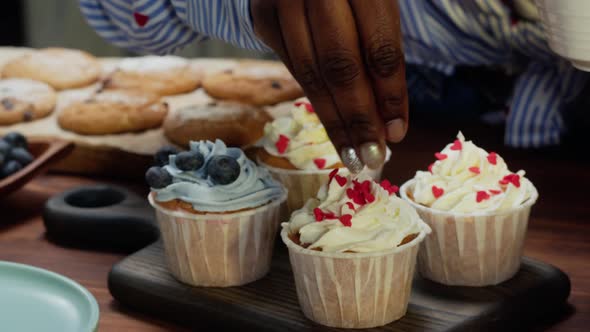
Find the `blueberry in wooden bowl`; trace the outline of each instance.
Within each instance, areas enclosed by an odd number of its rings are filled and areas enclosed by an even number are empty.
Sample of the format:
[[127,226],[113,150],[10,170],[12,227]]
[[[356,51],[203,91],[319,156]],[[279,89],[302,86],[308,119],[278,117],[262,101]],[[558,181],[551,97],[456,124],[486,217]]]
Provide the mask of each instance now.
[[39,139],[28,141],[21,133],[11,132],[0,138],[0,197],[7,195],[19,189],[36,176],[46,171],[50,164],[65,157],[73,150],[74,144],[70,142],[57,139]]

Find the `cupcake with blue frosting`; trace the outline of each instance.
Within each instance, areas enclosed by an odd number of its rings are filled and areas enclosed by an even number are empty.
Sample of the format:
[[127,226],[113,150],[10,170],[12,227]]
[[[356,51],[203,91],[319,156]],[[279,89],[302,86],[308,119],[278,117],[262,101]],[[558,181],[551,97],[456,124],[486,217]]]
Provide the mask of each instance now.
[[146,174],[146,180],[152,189],[148,199],[155,209],[162,236],[170,270],[177,279],[190,285],[223,287],[242,285],[262,278],[269,270],[275,236],[280,222],[281,210],[288,194],[280,183],[276,182],[265,168],[260,167],[246,157],[241,149],[227,147],[221,140],[215,142],[205,141],[191,142],[189,151],[178,152],[172,149],[161,150],[155,157],[159,165],[149,169]]

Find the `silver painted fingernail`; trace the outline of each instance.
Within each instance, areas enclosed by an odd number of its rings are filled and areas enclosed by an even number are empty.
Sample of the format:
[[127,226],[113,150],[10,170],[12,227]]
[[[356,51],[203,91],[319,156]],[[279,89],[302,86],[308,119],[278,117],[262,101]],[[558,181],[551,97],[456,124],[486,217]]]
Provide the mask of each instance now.
[[364,167],[363,163],[358,156],[354,148],[350,147],[344,147],[341,151],[341,159],[343,163],[348,169],[351,173],[356,174],[360,173]]
[[407,131],[406,124],[403,120],[398,118],[387,123],[386,126],[386,133],[388,141],[396,143],[400,142],[405,136]]
[[384,162],[385,156],[382,150],[378,144],[374,142],[369,142],[361,145],[360,149],[361,159],[369,168],[375,170],[382,166]]

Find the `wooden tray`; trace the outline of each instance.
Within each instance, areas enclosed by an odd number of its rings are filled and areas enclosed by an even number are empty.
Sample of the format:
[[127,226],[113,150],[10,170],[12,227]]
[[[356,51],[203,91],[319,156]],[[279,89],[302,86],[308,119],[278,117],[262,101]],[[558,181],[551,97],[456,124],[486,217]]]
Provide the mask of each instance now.
[[[283,244],[277,242],[271,273],[264,279],[242,287],[224,288],[195,288],[177,282],[166,269],[162,244],[157,242],[141,250],[114,266],[109,275],[109,288],[114,298],[124,304],[163,319],[173,321],[202,331],[208,328],[235,328],[239,331],[334,331],[338,330],[318,325],[306,319],[299,309],[287,252]],[[556,267],[525,257],[521,271],[512,279],[498,286],[478,288],[448,287],[419,278],[415,280],[407,314],[401,320],[370,331],[506,331],[526,328],[536,319],[557,313],[568,297],[570,290],[570,279]]]
[[98,176],[121,179],[132,180],[143,180],[146,169],[153,165],[153,155],[144,155],[105,146],[89,146],[77,144],[69,155],[65,158],[52,164],[50,170],[56,172],[89,176]]

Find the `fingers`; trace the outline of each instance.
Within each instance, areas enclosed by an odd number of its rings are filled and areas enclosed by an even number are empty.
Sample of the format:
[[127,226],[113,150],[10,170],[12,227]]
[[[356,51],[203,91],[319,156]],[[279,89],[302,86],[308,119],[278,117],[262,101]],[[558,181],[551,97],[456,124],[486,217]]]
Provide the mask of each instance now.
[[[278,8],[281,33],[294,77],[298,80],[315,109],[337,151],[342,151],[343,148],[353,146],[336,105],[321,76],[315,53],[313,42],[307,21],[305,17],[305,0],[290,0],[282,3]],[[347,150],[342,159],[347,167],[354,172],[362,170],[363,164],[358,161],[353,148],[352,152]]]
[[284,48],[284,42],[281,35],[280,26],[278,15],[278,6],[276,1],[258,0],[251,0],[251,13],[255,34],[268,46],[273,49],[290,70],[290,62]]
[[405,78],[405,66],[401,43],[401,32],[398,6],[396,1],[386,0],[349,0],[354,13],[358,32],[360,36],[361,45],[364,52],[363,56],[370,75],[376,98],[377,108],[386,126],[386,136],[388,141],[395,142],[401,141],[407,132],[408,122],[408,105],[407,90]]
[[276,27],[278,27],[278,21],[276,15],[276,6],[273,1],[255,0],[251,0],[251,5],[250,9],[255,33],[262,40],[270,47],[274,49],[281,44],[280,35],[276,33]]
[[282,3],[277,9],[280,25],[279,30],[284,41],[284,46],[287,54],[292,65],[293,73],[305,90],[307,95],[313,95],[324,94],[325,87],[319,75],[314,53],[313,45],[305,16],[305,5],[304,0],[290,0]]
[[[313,44],[305,15],[305,5],[304,0],[294,0],[281,2],[260,0],[251,0],[251,10],[256,33],[269,46],[277,53],[300,84],[316,110],[320,119],[325,126],[332,141],[338,151],[343,147],[352,146],[332,98],[322,79],[316,62]],[[351,154],[349,150],[344,159],[346,166],[354,172],[360,171],[364,166],[356,156],[354,149]]]
[[355,148],[364,163],[371,168],[376,168],[382,165],[385,156],[384,129],[381,117],[376,110],[376,105],[370,78],[365,70],[364,62],[359,47],[359,38],[356,28],[355,19],[349,4],[347,0],[332,0],[328,1],[306,0],[305,7],[320,75],[329,92],[343,122],[340,126],[322,119],[332,139],[336,130],[341,131],[343,126],[353,146],[337,146],[344,156],[351,155],[351,148]]
[[[371,5],[363,5],[362,1],[333,0],[329,1],[303,0],[277,1],[252,0],[252,14],[257,34],[279,55],[302,86],[314,106],[332,141],[342,157],[344,163],[354,172],[356,168],[364,166],[358,160],[358,154],[371,169],[381,165],[385,156],[385,137],[392,141],[398,141],[402,139],[407,127],[407,101],[403,71],[403,57],[401,69],[397,70],[398,64],[386,61],[391,50],[399,50],[399,20],[393,20],[397,26],[390,31],[382,32],[381,26],[390,24],[384,12],[398,14],[394,1],[385,0],[371,1]],[[363,21],[373,21],[373,17],[358,20],[366,15],[375,15],[373,5],[377,2],[381,11],[378,16],[380,24],[368,24]],[[394,36],[393,41],[385,46],[379,46],[384,38],[370,37],[376,31]],[[361,53],[360,46],[373,48],[369,51]],[[388,132],[384,129],[383,120],[389,121]],[[362,28],[356,25],[356,21],[363,22]],[[398,45],[398,49],[387,46]]]

